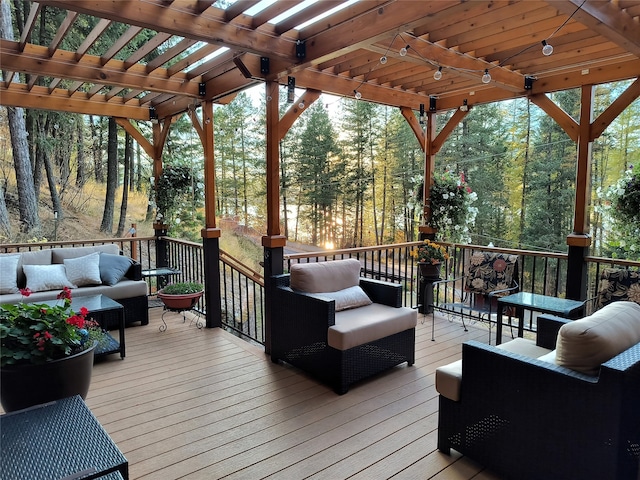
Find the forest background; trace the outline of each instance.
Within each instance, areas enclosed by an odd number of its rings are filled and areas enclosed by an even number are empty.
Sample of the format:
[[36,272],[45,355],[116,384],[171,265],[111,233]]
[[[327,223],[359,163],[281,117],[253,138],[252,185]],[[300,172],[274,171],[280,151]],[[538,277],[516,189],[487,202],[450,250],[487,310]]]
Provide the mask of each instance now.
[[[283,234],[291,241],[327,248],[363,246],[416,240],[422,212],[420,197],[425,156],[399,110],[353,99],[322,96],[312,106],[297,105],[305,111],[281,143],[281,213]],[[577,147],[553,120],[525,99],[473,107],[436,156],[436,170],[462,174],[478,197],[473,206],[478,209],[475,225],[470,226],[471,243],[559,252],[566,252],[566,236],[572,231]],[[0,176],[12,224],[3,228],[2,242],[58,237],[64,222],[77,222],[81,214],[93,219],[103,235],[123,236],[134,222],[143,233],[156,218],[150,159],[112,119],[37,110],[26,111],[25,117],[34,182],[43,217],[54,220],[28,229],[16,222],[18,199],[6,109],[0,112]],[[264,99],[262,86],[239,94],[229,105],[216,105],[214,115],[217,216],[260,236],[266,229],[265,138]],[[593,145],[591,227],[594,255],[639,259],[638,236],[622,237],[603,193],[640,160],[640,101],[635,101],[622,113]],[[177,206],[162,219],[170,225],[172,236],[198,241],[203,222],[203,148],[186,114],[172,125],[163,156],[165,168],[184,175],[183,184],[173,184]],[[578,121],[580,100],[579,89],[554,93],[551,99]],[[595,115],[604,110],[629,82],[597,86]],[[442,127],[453,112],[437,115],[437,126]],[[136,126],[150,138],[150,123],[142,121]],[[281,109],[289,108],[283,88]]]
[[[0,243],[128,235],[132,223],[137,225],[138,235],[151,235],[153,220],[168,222],[171,236],[199,241],[203,224],[203,148],[186,114],[173,123],[164,152],[165,177],[162,189],[153,190],[151,160],[113,118],[1,107],[0,112]],[[416,240],[421,219],[424,155],[400,111],[361,100],[322,96],[313,105],[298,105],[304,112],[280,144],[282,233],[291,241],[330,249]],[[436,169],[463,176],[477,196],[475,225],[469,225],[471,243],[565,253],[567,235],[572,232],[576,173],[576,144],[540,109],[524,99],[473,107],[436,156]],[[259,258],[259,237],[266,232],[265,133],[264,87],[260,85],[241,93],[229,104],[215,106],[216,213],[224,232],[237,225],[244,235],[255,239]],[[634,101],[593,144],[590,217],[593,255],[640,259],[640,226],[616,218],[615,197],[633,165],[640,165],[640,100]],[[2,2],[0,37],[20,39],[24,28],[26,2]],[[631,82],[596,86],[594,116],[602,112]],[[45,45],[53,38],[62,11],[47,8],[43,20],[32,32]],[[580,90],[551,93],[552,100],[578,121]],[[123,25],[113,25],[113,31],[100,37],[92,48],[99,51],[122,34]],[[155,203],[157,193],[176,202],[159,218]],[[150,122],[138,122],[136,126],[148,138],[152,138]],[[116,56],[125,59],[139,46],[132,42]],[[453,112],[436,115],[437,127],[443,127]],[[91,31],[92,25],[77,21],[78,35]],[[283,113],[290,106],[283,86],[280,105]],[[152,32],[143,32],[138,40],[143,43]],[[64,42],[80,42],[70,34]]]

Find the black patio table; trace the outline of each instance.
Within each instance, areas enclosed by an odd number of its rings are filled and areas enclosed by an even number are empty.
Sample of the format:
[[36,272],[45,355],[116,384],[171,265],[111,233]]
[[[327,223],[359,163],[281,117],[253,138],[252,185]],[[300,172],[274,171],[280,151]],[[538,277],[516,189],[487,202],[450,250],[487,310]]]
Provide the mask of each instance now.
[[518,293],[498,298],[496,338],[496,345],[500,344],[502,340],[502,311],[504,306],[511,306],[516,308],[519,321],[518,328],[518,337],[523,337],[524,325],[524,309],[556,315],[566,318],[573,319],[581,314],[585,302],[525,292]]
[[32,407],[0,416],[0,479],[5,480],[25,479],[34,480],[50,480],[55,479],[66,480],[108,478],[119,478],[128,479],[128,461],[86,405],[79,395]]

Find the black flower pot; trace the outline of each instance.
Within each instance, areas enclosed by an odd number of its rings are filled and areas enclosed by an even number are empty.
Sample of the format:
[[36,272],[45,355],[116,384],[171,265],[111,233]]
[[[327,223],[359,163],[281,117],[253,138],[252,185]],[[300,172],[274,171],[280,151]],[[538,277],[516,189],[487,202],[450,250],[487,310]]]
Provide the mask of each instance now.
[[1,383],[0,400],[4,411],[9,412],[79,394],[85,400],[90,386],[96,343],[92,347],[74,355],[37,365],[30,364],[18,365],[10,365],[0,368],[0,379]]

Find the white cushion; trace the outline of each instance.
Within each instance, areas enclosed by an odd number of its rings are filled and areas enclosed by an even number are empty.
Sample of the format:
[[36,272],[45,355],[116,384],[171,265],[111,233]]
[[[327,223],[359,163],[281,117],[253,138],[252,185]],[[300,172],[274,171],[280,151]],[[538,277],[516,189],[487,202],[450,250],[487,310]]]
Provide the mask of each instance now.
[[328,298],[335,301],[335,310],[336,312],[368,305],[372,304],[371,300],[360,286],[355,286],[334,292],[326,292],[319,294],[312,294],[322,298]]
[[75,288],[75,286],[67,279],[64,265],[54,264],[56,265],[23,265],[23,269],[27,279],[27,288],[34,292],[61,289],[64,287]]
[[10,254],[8,255],[0,255],[0,294],[5,294],[18,293],[19,291],[17,282],[18,278],[17,272],[18,270],[18,263],[21,257],[20,254]]
[[563,325],[559,330],[556,346],[556,364],[587,374],[595,375],[599,373],[600,365],[634,345],[640,342],[640,305],[634,302],[624,301],[618,301],[607,305],[590,316]]
[[66,275],[69,281],[79,287],[87,285],[97,285],[101,284],[101,279],[99,266],[100,256],[101,255],[97,252],[85,256],[74,258],[68,258],[64,259],[64,264],[66,271]]
[[[449,364],[436,368],[435,382],[436,390],[443,396],[453,401],[459,401],[461,388],[462,376],[462,359]],[[551,353],[550,350],[536,345],[533,340],[518,337],[506,343],[497,346],[496,348],[528,357],[533,358],[540,358]]]
[[417,310],[405,307],[397,308],[375,303],[370,305],[338,312],[335,316],[335,325],[328,328],[327,342],[329,346],[339,350],[345,350],[396,334],[415,327],[417,323]]
[[359,261],[355,259],[340,260],[323,262],[292,264],[290,270],[290,285],[292,289],[309,293],[334,292],[354,286],[359,285],[359,281],[361,265]]

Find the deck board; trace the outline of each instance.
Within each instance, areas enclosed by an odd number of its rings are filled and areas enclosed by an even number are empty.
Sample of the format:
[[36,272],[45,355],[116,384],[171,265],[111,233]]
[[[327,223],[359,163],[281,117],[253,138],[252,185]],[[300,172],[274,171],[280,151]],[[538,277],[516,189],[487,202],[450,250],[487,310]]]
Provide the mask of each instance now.
[[273,364],[260,348],[219,329],[198,329],[178,315],[167,314],[168,331],[159,332],[161,309],[151,309],[149,326],[127,328],[127,356],[123,361],[114,355],[96,364],[87,403],[129,461],[131,479],[300,479],[304,478],[323,479],[458,479],[495,480],[499,479],[474,462],[454,452],[449,457],[436,449],[438,399],[434,384],[434,372],[437,367],[460,358],[462,342],[472,339],[487,342],[490,335],[485,325],[470,325],[466,333],[459,322],[437,317],[435,331],[436,341],[431,341],[431,315],[418,322],[416,334],[416,364],[411,367],[403,365],[352,386],[347,394],[340,396],[293,367]]

